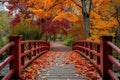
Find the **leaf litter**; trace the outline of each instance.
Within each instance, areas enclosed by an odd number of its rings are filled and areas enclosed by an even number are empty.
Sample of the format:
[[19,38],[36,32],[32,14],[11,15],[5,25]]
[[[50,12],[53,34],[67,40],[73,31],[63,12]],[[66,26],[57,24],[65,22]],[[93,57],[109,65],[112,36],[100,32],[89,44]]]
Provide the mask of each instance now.
[[[34,61],[33,62],[33,63],[22,72],[21,75],[22,80],[47,80],[47,76],[48,76],[52,75],[50,74],[50,70],[47,70],[47,67],[51,68],[55,65],[65,69],[69,71],[69,70],[73,69],[69,66],[67,65],[72,64],[74,65],[74,69],[76,73],[75,75],[76,75],[76,77],[80,77],[79,76],[85,79],[86,80],[101,80],[100,77],[100,76],[96,68],[82,57],[81,58],[80,54],[77,53],[72,51],[68,52],[56,52],[50,51],[44,54]],[[46,77],[42,78],[41,76],[42,72],[46,72]],[[58,63],[55,59],[60,60],[61,57],[63,57],[61,61],[62,61],[62,63]],[[74,78],[75,76],[70,76],[72,77],[68,78],[63,79],[65,80],[71,80],[70,78]],[[64,76],[64,74],[60,75],[62,74],[57,74],[55,75],[59,77]],[[40,76],[39,77],[39,78],[36,77]]]

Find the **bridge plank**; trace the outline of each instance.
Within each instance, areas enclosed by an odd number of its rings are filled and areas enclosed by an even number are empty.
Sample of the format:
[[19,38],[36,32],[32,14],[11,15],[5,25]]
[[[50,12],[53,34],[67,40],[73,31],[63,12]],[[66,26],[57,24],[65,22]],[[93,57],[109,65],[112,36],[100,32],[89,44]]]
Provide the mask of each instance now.
[[100,78],[98,79],[101,80],[101,79],[94,66],[88,62],[77,53],[75,52],[54,52],[50,51],[41,56],[36,60],[26,69],[25,70],[23,74],[21,74],[22,78],[25,79],[23,78],[30,79],[40,79],[55,80],[53,79],[62,80],[87,80]]

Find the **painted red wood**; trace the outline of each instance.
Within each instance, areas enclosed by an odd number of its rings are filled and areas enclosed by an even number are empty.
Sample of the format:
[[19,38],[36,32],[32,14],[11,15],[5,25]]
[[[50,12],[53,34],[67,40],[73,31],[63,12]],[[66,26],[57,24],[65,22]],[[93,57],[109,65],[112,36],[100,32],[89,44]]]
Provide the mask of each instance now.
[[109,74],[107,73],[109,69],[112,69],[112,63],[109,61],[108,56],[108,55],[112,55],[112,48],[111,47],[107,45],[107,41],[112,41],[112,37],[110,36],[103,36],[100,38],[101,50],[101,72],[103,80],[105,80],[109,78]]
[[0,49],[0,55],[1,55],[9,48],[15,44],[12,42],[11,42],[9,43]]
[[[32,40],[22,41],[22,36],[13,36],[9,37],[9,39],[10,43],[9,43],[3,47],[0,51],[0,55],[4,53],[2,52],[5,52],[9,47],[10,51],[8,58],[7,58],[2,62],[0,64],[0,70],[2,70],[9,62],[10,64],[10,71],[4,76],[2,80],[10,80],[11,77],[15,80],[20,78],[20,74],[22,70],[34,60],[41,55],[41,54],[46,52],[50,50],[50,43],[48,42],[43,41],[39,40]],[[28,60],[25,60],[26,57],[28,57]]]
[[112,80],[119,80],[118,77],[117,78],[112,70],[108,70],[108,74],[111,76]]
[[[5,66],[13,61],[14,57],[14,55],[11,55],[7,57],[4,61],[0,63],[0,70],[2,70]],[[9,50],[9,48],[14,46],[14,42],[11,42],[9,43],[3,47],[0,51],[0,55],[4,53],[8,48]],[[10,71],[4,76],[2,80],[9,80],[12,76],[14,73],[14,69],[10,69]]]
[[14,73],[15,72],[14,69],[11,69],[5,76],[2,80],[10,80],[11,77]]
[[[23,69],[34,60],[43,53],[50,50],[50,43],[48,42],[43,41],[39,40],[32,40],[22,41],[22,36],[13,36],[11,37],[10,38],[10,43],[5,46],[1,51],[0,49],[0,54],[2,54],[8,48],[10,48],[10,55],[5,61],[0,64],[0,71],[6,64],[10,63],[10,70],[7,74],[3,79],[4,80],[10,80],[8,79],[12,77],[11,76],[18,79],[19,77],[20,79],[20,74]],[[120,53],[120,49],[114,45],[111,41],[112,41],[112,37],[107,36],[103,36],[100,38],[100,42],[98,42],[87,40],[82,40],[74,41],[72,45],[73,47],[72,46],[73,51],[77,51],[78,52],[82,55],[84,56],[89,60],[100,70],[103,80],[107,80],[111,77],[114,80],[118,80],[118,79],[114,74],[112,70],[112,65],[114,64],[119,70],[120,68],[120,63],[116,61],[116,60],[112,55],[112,49],[114,49],[119,55]],[[28,60],[25,60],[25,56],[26,57],[29,56]],[[96,56],[96,60],[94,59]]]
[[109,45],[111,48],[112,46],[112,50],[113,48],[120,56],[120,48],[119,48],[111,42],[109,41],[108,40],[107,45]]
[[113,64],[120,70],[120,64],[113,56],[109,55],[108,56],[109,59],[112,63]]
[[0,70],[1,70],[14,59],[14,55],[11,55],[7,57],[4,61],[0,63]]
[[[118,80],[118,78],[115,78],[117,77],[113,74],[112,69],[112,65],[115,65],[120,71],[120,64],[114,57],[113,59],[112,53],[112,49],[115,50],[119,55],[120,53],[120,49],[112,43],[112,37],[110,36],[103,36],[101,37],[100,38],[100,42],[97,41],[97,42],[90,40],[92,41],[88,40],[82,40],[74,41],[72,45],[72,50],[77,52],[84,56],[85,57],[95,65],[98,69],[99,70],[100,70],[103,80],[109,80],[109,78],[113,79],[114,80]],[[96,60],[93,58],[96,57]]]
[[[15,74],[12,76],[15,78],[20,78],[20,74],[22,70],[34,60],[43,53],[47,52],[50,48],[49,49],[50,45],[48,42],[47,42],[39,40],[30,40],[22,41],[22,36],[12,36],[11,38],[10,36],[10,41],[14,42],[15,43],[15,47],[13,48],[11,47],[10,53],[14,55],[15,55],[15,62],[14,60],[12,64],[11,62],[11,68],[14,69],[15,69]],[[28,57],[27,60],[24,58]],[[14,64],[15,63],[17,64]]]
[[22,70],[21,69],[21,44],[22,36],[12,36],[10,37],[9,38],[10,42],[14,42],[15,43],[14,47],[11,47],[10,50],[10,54],[15,56],[14,60],[10,63],[10,68],[15,70],[15,72],[13,76],[13,77],[17,79],[18,78],[20,78],[20,74]]

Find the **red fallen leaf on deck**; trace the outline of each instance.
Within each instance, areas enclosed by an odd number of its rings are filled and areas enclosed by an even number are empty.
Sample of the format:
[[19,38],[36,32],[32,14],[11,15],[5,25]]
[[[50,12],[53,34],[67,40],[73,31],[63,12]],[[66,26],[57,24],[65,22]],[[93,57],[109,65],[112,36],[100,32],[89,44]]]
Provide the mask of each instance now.
[[75,68],[80,68],[84,66],[79,65],[75,65]]
[[76,55],[73,54],[69,57],[72,62],[75,58],[76,60]]
[[64,63],[66,64],[70,64],[70,61],[69,60],[65,60]]
[[87,69],[88,67],[88,71],[95,71],[95,68],[92,66],[88,66]]
[[[97,72],[94,66],[92,65],[83,58],[82,58],[77,54],[79,53],[72,53],[72,55],[70,55],[70,59],[75,65],[75,69],[76,73],[84,77],[86,77],[84,76],[88,77],[93,80],[97,80],[98,78],[98,76],[96,72]],[[75,56],[76,56],[76,57],[75,58]]]
[[34,78],[35,75],[28,72],[27,72],[22,75],[21,76],[22,80],[30,79],[35,80],[35,76]]
[[37,64],[39,65],[41,63],[39,61],[35,61],[32,63]]
[[[81,58],[79,54],[75,52],[68,52],[56,54],[52,52],[49,52],[43,55],[37,60],[32,63],[30,67],[30,70],[26,71],[26,73],[30,72],[29,73],[28,75],[24,74],[22,75],[27,79],[31,78],[28,76],[32,75],[34,77],[30,77],[33,79],[31,80],[34,80],[35,76],[37,76],[37,73],[34,72],[37,71],[38,68],[43,70],[47,67],[50,67],[52,65],[54,65],[56,63],[54,59],[56,58],[60,58],[58,57],[62,56],[64,57],[62,61],[63,64],[68,64],[72,63],[75,64],[75,69],[76,73],[82,76],[86,76],[92,79],[92,80],[96,80],[98,77],[97,78],[96,68],[95,70],[94,66],[88,64],[90,63],[88,62],[83,58]],[[62,65],[59,66],[64,68],[68,69],[67,68],[69,69],[69,67],[65,67]],[[50,61],[46,60],[49,58],[50,58]],[[92,73],[90,74],[89,72],[93,72],[93,75]],[[49,66],[47,65],[51,65]]]
[[86,76],[91,78],[93,80],[97,80],[98,78],[97,74],[96,74],[92,72],[88,72],[87,71]]
[[82,73],[82,71],[81,70],[76,68],[75,70],[77,74],[81,75]]

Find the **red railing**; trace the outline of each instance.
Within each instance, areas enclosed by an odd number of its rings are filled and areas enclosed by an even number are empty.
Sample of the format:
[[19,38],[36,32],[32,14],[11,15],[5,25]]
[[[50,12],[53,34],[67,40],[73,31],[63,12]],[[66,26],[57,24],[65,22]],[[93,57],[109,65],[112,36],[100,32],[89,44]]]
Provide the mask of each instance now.
[[22,41],[22,37],[20,36],[13,36],[8,39],[10,39],[10,43],[9,43],[0,50],[0,55],[4,52],[9,48],[10,49],[10,53],[8,57],[9,58],[7,58],[1,63],[0,64],[0,70],[2,70],[5,66],[6,65],[9,63],[10,63],[10,70],[5,77],[4,76],[2,80],[9,80],[12,76],[12,78],[16,79],[20,78],[20,75],[21,71],[35,59],[41,55],[41,54],[46,52],[50,50],[50,46],[49,42],[47,42],[39,40],[32,40]]
[[112,65],[115,65],[120,71],[120,64],[112,55],[112,49],[114,49],[120,56],[120,49],[112,43],[112,37],[108,36],[103,36],[100,38],[100,42],[91,41],[87,40],[80,40],[73,42],[73,46],[72,44],[73,51],[75,51],[79,53],[85,57],[94,64],[97,69],[98,67],[98,69],[100,72],[103,80],[109,80],[110,77],[112,80],[119,80],[117,76],[116,77],[112,69]]
[[[11,63],[15,56],[11,54],[11,55],[8,56],[4,61],[0,63],[0,70],[2,70],[7,64]],[[13,46],[14,46],[14,42],[11,42],[9,43],[2,48],[0,50],[0,56],[8,49]],[[9,72],[4,76],[2,80],[8,80],[15,72],[15,71],[12,67]]]

